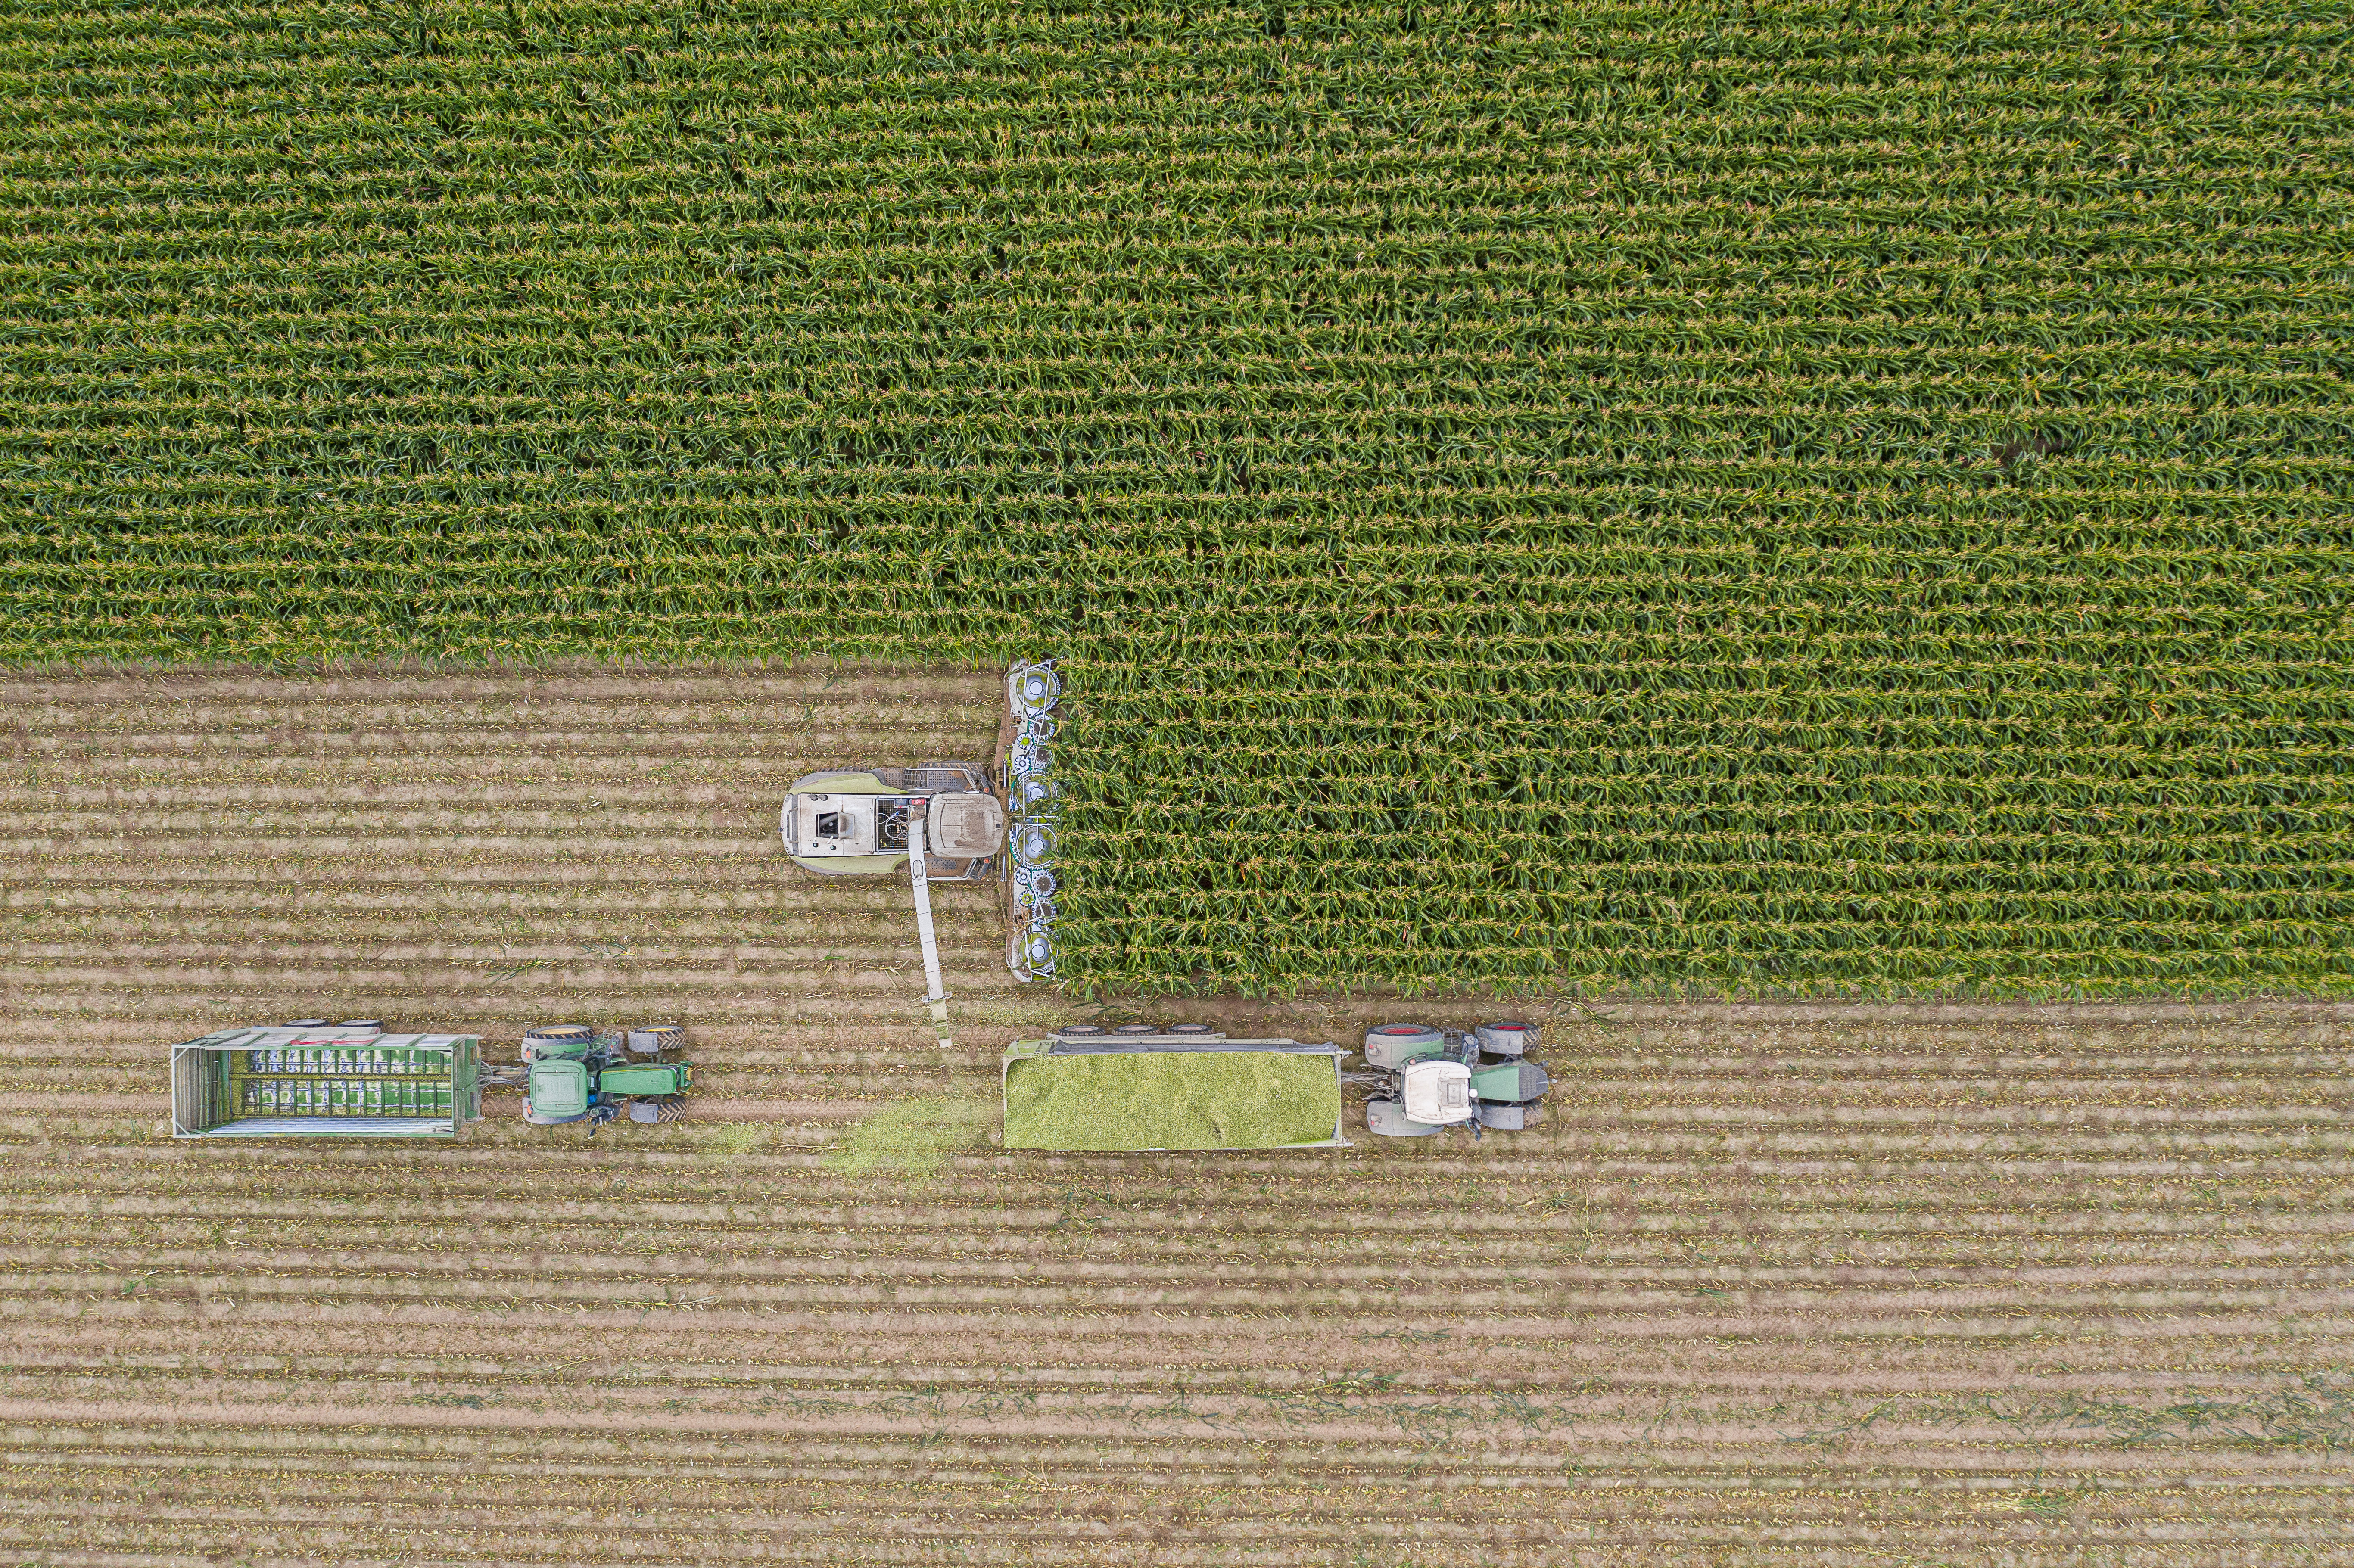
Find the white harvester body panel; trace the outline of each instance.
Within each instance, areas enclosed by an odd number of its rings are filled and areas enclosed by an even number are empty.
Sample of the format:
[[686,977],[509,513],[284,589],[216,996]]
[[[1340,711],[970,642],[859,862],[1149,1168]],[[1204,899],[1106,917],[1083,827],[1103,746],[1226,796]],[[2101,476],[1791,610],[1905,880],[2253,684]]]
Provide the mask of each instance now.
[[875,855],[879,853],[876,844],[877,798],[870,795],[850,795],[829,791],[793,796],[788,800],[786,819],[780,825],[791,853],[817,858],[832,858]]

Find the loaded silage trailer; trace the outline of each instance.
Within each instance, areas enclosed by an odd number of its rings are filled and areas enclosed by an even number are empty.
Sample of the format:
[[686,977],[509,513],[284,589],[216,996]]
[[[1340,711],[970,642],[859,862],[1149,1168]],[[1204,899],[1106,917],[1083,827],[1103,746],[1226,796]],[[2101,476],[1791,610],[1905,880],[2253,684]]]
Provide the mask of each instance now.
[[1341,1146],[1341,1051],[1330,1044],[1305,1044],[1287,1039],[1229,1039],[1205,1024],[1180,1024],[1168,1027],[1070,1025],[1048,1039],[1017,1042],[1002,1055],[1006,1149],[1155,1151],[1249,1150]]
[[466,1123],[480,1119],[482,1076],[479,1037],[473,1035],[387,1033],[371,1022],[355,1024],[228,1029],[175,1045],[172,1052],[174,1136],[181,1138],[249,1137],[454,1137]]

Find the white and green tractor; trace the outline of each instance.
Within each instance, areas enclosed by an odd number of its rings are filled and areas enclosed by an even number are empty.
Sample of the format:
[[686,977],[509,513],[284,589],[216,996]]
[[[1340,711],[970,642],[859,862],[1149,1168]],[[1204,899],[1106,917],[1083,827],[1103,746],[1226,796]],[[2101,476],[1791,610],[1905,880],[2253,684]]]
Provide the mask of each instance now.
[[1371,1091],[1365,1108],[1368,1130],[1381,1137],[1430,1136],[1452,1127],[1469,1128],[1476,1137],[1488,1130],[1522,1131],[1551,1086],[1544,1068],[1525,1057],[1539,1039],[1535,1025],[1500,1021],[1460,1033],[1413,1022],[1385,1023],[1368,1031],[1363,1046],[1367,1070],[1346,1075],[1346,1080],[1366,1086]]

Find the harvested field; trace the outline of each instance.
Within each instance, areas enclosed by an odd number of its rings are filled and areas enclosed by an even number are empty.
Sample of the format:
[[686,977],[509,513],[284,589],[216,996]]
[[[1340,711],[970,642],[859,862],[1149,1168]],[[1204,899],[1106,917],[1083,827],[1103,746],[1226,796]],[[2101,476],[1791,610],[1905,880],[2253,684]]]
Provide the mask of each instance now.
[[[1264,1157],[1009,1156],[961,1109],[993,1095],[995,1054],[1019,1030],[1076,1011],[1004,979],[985,894],[940,890],[960,1050],[944,1062],[913,1005],[921,986],[899,887],[804,882],[771,849],[774,797],[800,769],[871,752],[971,752],[995,727],[990,676],[782,673],[121,677],[11,683],[1,900],[7,1170],[0,1558],[39,1564],[848,1563],[1519,1564],[1725,1562],[2253,1563],[2354,1557],[2354,1252],[2347,1130],[2354,1010],[2340,1006],[1541,1008],[1559,1101],[1540,1131]],[[690,1026],[708,1092],[694,1119],[626,1133],[522,1128],[509,1101],[457,1147],[174,1144],[163,1137],[162,1044],[217,1022],[365,1008],[396,1022],[477,1023],[494,1040],[540,1019],[666,1015]],[[1363,1026],[1379,1004],[1198,1002],[1164,1011],[1321,1039]],[[851,1159],[843,1130],[912,1096],[930,1111]],[[1469,1002],[1409,1009],[1462,1023]]]

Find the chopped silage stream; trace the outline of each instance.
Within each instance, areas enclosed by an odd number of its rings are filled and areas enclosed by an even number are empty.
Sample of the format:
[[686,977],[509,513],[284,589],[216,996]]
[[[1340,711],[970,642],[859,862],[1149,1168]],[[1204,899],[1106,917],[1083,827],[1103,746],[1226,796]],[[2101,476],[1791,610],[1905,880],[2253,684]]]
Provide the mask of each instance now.
[[1334,1136],[1338,1107],[1336,1070],[1329,1055],[1252,1051],[1051,1055],[1010,1063],[1005,1087],[1005,1148],[1085,1151],[1258,1149],[1325,1142]]

